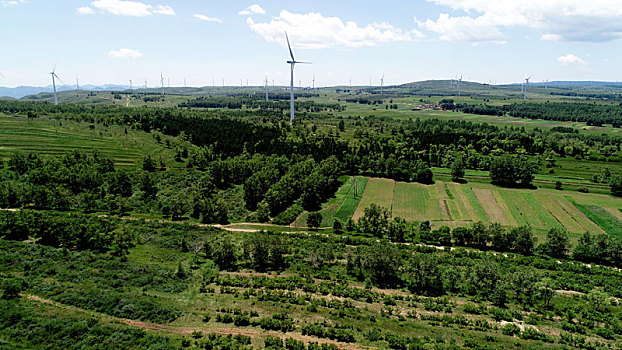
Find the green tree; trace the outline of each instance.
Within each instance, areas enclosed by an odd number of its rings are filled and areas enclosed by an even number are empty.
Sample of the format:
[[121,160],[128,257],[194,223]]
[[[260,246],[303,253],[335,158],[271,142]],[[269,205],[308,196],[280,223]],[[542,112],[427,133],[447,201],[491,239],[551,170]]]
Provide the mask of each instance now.
[[456,182],[460,181],[465,175],[465,165],[463,160],[460,156],[454,160],[454,161],[451,166],[451,173],[452,179],[455,183]]
[[568,231],[562,228],[551,228],[547,233],[547,238],[544,244],[544,252],[552,257],[559,258],[565,258],[569,252],[570,246],[568,235]]
[[520,226],[511,229],[511,235],[514,239],[513,248],[514,251],[520,254],[527,255],[533,254],[535,248],[536,240],[535,236],[531,227],[527,226]]
[[619,175],[612,178],[611,177],[610,184],[611,192],[613,196],[622,197],[622,175]]
[[360,218],[358,222],[358,226],[360,231],[366,233],[370,233],[377,237],[383,237],[387,231],[388,227],[389,214],[387,208],[381,207],[374,203],[372,203],[369,207],[364,209],[364,215]]
[[390,221],[388,227],[388,237],[390,241],[397,242],[404,242],[408,230],[407,227],[406,220],[399,217],[397,217]]
[[148,155],[143,158],[143,165],[142,163],[143,170],[147,171],[148,172],[154,172],[156,169],[156,165],[154,161],[150,155]]
[[318,229],[320,226],[322,222],[323,218],[321,213],[319,212],[313,212],[309,214],[307,218],[307,226],[313,229]]

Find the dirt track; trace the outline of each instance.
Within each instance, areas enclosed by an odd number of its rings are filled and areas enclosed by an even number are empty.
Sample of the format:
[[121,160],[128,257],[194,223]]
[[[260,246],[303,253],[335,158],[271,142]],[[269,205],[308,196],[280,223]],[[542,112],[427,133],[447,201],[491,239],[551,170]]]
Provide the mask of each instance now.
[[364,348],[356,344],[343,343],[327,339],[323,339],[310,336],[305,336],[299,333],[286,333],[271,331],[267,331],[250,327],[244,328],[232,327],[220,324],[212,329],[210,324],[204,328],[190,327],[178,327],[167,325],[157,324],[127,319],[119,318],[108,315],[71,306],[64,305],[51,300],[42,298],[38,296],[30,294],[22,294],[22,297],[38,302],[54,306],[63,309],[98,317],[102,319],[119,322],[130,326],[153,331],[185,335],[189,335],[196,332],[210,333],[224,335],[241,335],[248,336],[252,338],[264,338],[268,336],[275,336],[283,339],[288,338],[293,338],[305,342],[316,342],[320,344],[327,343],[337,345],[340,349],[353,350],[359,350]]

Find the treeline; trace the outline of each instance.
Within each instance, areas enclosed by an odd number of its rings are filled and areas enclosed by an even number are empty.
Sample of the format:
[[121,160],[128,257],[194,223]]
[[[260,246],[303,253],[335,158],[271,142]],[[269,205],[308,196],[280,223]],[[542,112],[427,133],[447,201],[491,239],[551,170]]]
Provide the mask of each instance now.
[[491,249],[498,252],[512,252],[524,255],[541,254],[556,258],[569,258],[588,263],[595,263],[618,267],[622,267],[622,239],[606,234],[592,235],[586,232],[579,240],[578,244],[572,249],[569,239],[569,234],[565,229],[557,228],[551,228],[547,233],[546,240],[539,245],[531,227],[525,226],[506,228],[497,223],[491,223],[487,225],[481,222],[474,223],[471,227],[457,227],[453,229],[443,226],[433,230],[428,220],[424,221],[414,227],[401,218],[390,219],[389,210],[372,203],[368,208],[364,208],[364,214],[355,224],[351,219],[346,225],[346,230],[372,234],[379,238],[386,238],[393,242],[403,242],[420,240],[425,243],[446,246],[460,246],[471,247],[483,250]]
[[442,100],[442,108],[456,110],[466,113],[485,115],[494,115],[501,116],[508,115],[520,118],[537,119],[559,121],[583,122],[591,126],[601,126],[605,124],[610,124],[615,128],[622,127],[622,105],[586,103],[555,102],[537,103],[515,103],[508,105],[498,106],[488,105],[454,104],[452,100]]
[[[259,97],[238,97],[234,98],[228,97],[199,97],[177,105],[182,108],[216,108],[239,109],[245,108],[250,109],[260,109],[280,111],[288,111],[290,107],[289,97],[281,99],[275,99],[273,95],[270,100],[266,101]],[[295,101],[295,111],[318,112],[342,111],[346,108],[337,103],[319,103],[312,101]]]
[[39,244],[53,247],[80,250],[91,250],[97,252],[106,252],[110,251],[112,255],[121,256],[126,255],[128,250],[133,244],[133,237],[132,233],[120,226],[117,220],[75,213],[69,214],[25,210],[17,211],[1,210],[0,215],[0,238],[11,240],[24,241],[32,238]]

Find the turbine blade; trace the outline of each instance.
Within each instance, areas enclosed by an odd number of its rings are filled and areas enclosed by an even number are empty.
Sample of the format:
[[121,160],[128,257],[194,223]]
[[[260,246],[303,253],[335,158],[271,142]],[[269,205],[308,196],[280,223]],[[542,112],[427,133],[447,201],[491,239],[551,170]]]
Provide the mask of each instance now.
[[312,62],[306,62],[296,61],[293,63],[298,64],[312,64]]
[[290,54],[292,61],[296,62],[295,61],[295,60],[291,47],[288,37],[287,32],[285,32],[287,42]]

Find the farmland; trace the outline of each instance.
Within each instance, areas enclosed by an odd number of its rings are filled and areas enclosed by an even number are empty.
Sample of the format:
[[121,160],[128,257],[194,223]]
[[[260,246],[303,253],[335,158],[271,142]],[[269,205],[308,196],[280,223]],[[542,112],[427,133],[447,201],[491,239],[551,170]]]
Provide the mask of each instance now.
[[[562,227],[572,233],[573,240],[585,232],[620,234],[619,229],[622,225],[621,215],[622,199],[600,194],[582,193],[541,188],[536,190],[502,188],[478,182],[463,184],[439,181],[432,185],[398,182],[389,179],[369,178],[366,187],[352,216],[353,221],[357,221],[363,214],[364,209],[374,203],[389,209],[392,217],[400,217],[412,222],[429,220],[435,227],[446,225],[452,227],[467,226],[478,221],[499,223],[508,226],[528,225],[541,233],[553,227]],[[333,212],[323,211],[325,219],[324,226],[330,226],[331,220],[325,217],[336,217]],[[345,202],[344,197],[338,196],[335,200]],[[345,221],[348,217],[340,216],[338,220]],[[352,194],[348,194],[345,198],[351,198]]]

